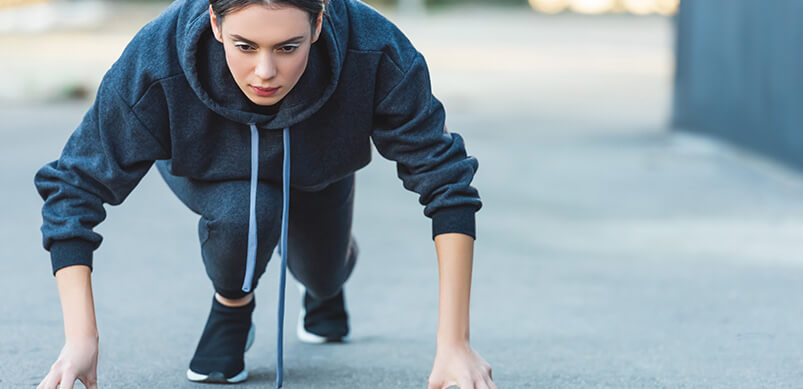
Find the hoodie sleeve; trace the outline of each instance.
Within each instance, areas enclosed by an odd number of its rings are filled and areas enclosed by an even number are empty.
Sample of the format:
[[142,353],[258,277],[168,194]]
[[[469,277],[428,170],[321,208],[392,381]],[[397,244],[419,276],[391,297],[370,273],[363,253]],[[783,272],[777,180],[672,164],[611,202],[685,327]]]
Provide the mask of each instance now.
[[372,138],[379,153],[384,157],[397,162],[397,172],[405,188],[419,194],[419,202],[425,206],[424,214],[432,219],[432,238],[439,234],[457,232],[476,238],[475,214],[482,206],[477,190],[470,185],[478,166],[477,159],[467,155],[462,137],[458,133],[449,132],[445,126],[445,112],[441,103],[431,92],[429,73],[423,56],[417,53],[408,68],[404,70],[394,65],[387,68],[394,79],[386,93],[380,96],[375,106],[374,127]]
[[169,158],[168,149],[143,124],[125,101],[121,98],[107,74],[100,86],[95,102],[68,140],[59,159],[43,166],[35,175],[34,182],[39,195],[44,199],[42,232],[44,248],[50,252],[53,274],[60,269],[71,265],[82,264],[92,268],[92,253],[101,243],[103,237],[91,230],[106,218],[104,203],[120,205],[150,168],[155,160]]

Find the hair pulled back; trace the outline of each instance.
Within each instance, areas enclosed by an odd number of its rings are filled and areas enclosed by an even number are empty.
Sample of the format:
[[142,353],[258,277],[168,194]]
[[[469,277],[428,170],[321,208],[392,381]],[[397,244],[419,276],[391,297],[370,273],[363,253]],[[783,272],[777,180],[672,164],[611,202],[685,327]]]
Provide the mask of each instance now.
[[311,25],[314,26],[317,20],[319,14],[324,13],[329,0],[209,0],[210,5],[217,18],[218,27],[222,24],[223,18],[227,15],[254,4],[261,5],[269,7],[274,6],[292,6],[308,13]]

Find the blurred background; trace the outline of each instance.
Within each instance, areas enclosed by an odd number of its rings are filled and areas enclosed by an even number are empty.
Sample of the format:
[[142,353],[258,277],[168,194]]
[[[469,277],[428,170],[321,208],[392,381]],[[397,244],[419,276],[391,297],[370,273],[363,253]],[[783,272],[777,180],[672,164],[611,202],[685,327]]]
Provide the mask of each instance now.
[[[430,68],[434,94],[446,105],[449,130],[465,136],[468,152],[481,162],[474,182],[485,203],[479,214],[472,291],[472,346],[492,365],[499,388],[556,387],[799,387],[803,382],[803,259],[803,131],[803,2],[795,0],[756,1],[646,0],[391,0],[370,3],[400,27],[424,55]],[[0,309],[0,388],[35,387],[57,356],[64,339],[57,290],[39,232],[41,200],[33,187],[33,175],[42,165],[55,158],[91,103],[99,81],[137,30],[167,6],[163,1],[111,2],[48,0],[0,0],[0,293],[8,297]],[[437,321],[437,267],[428,224],[415,195],[402,189],[393,164],[374,153],[374,163],[358,173],[354,228],[361,250],[360,262],[345,288],[354,341],[342,346],[314,347],[286,336],[286,387],[424,387],[431,367]],[[108,207],[108,219],[97,228],[105,240],[95,255],[94,286],[101,335],[100,382],[110,387],[195,387],[182,378],[206,317],[211,289],[201,264],[195,216],[176,199],[153,169],[121,207]],[[260,387],[272,384],[276,265],[272,262],[257,291],[257,342],[246,359],[252,377],[243,387]],[[287,329],[294,327],[299,295],[288,287]]]

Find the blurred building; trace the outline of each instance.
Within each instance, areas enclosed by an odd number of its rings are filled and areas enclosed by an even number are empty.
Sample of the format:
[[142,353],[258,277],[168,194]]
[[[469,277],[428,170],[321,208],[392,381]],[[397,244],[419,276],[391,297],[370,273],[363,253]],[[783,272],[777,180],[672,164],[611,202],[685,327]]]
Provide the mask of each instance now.
[[710,134],[771,156],[798,167],[803,167],[803,22],[803,1],[795,0],[751,1],[747,0],[713,1],[684,0],[680,6],[678,17],[676,73],[673,123],[676,128]]

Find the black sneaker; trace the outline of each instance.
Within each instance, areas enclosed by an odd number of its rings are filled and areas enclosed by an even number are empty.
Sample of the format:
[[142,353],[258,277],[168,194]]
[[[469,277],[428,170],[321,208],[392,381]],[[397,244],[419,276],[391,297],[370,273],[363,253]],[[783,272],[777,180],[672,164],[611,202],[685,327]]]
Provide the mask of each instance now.
[[254,300],[242,307],[229,307],[222,304],[213,297],[213,304],[203,332],[186,374],[188,380],[195,382],[220,383],[238,383],[246,380],[248,376],[244,361],[244,354],[254,342],[255,330],[251,317],[255,304]]
[[337,343],[347,341],[349,332],[348,317],[345,306],[343,289],[334,297],[324,300],[318,300],[308,293],[302,284],[298,283],[299,290],[303,297],[297,325],[297,338],[303,342],[316,344],[325,343]]

